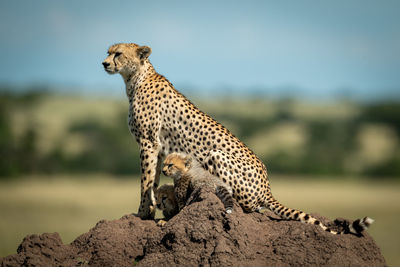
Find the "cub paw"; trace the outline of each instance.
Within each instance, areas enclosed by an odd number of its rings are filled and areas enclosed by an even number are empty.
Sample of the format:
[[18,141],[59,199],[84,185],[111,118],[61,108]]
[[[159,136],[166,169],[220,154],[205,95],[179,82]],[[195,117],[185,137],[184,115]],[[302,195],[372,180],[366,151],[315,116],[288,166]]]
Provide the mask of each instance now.
[[167,222],[167,221],[160,219],[157,223],[157,225],[161,227],[164,226]]

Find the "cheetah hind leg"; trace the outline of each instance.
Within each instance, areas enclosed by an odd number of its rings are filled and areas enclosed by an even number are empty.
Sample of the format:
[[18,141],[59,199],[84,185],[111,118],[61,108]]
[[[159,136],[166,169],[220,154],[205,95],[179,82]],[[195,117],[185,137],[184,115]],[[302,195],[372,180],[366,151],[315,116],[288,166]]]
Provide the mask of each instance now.
[[262,206],[258,207],[257,206],[256,212],[260,213],[264,213],[267,209],[266,207]]
[[224,205],[226,213],[230,214],[233,210],[233,197],[231,192],[224,186],[217,186],[215,192],[216,190],[216,194],[220,199]]
[[[255,170],[256,168],[254,161],[248,160],[242,157],[240,158],[228,153],[218,150],[211,150],[208,155],[203,164],[203,167],[213,175],[217,176],[226,187],[231,189],[233,198],[235,198],[240,206],[247,212],[251,212],[256,211],[259,204],[259,197],[261,194],[257,188],[259,183],[256,179],[264,179],[264,177],[257,177],[259,176]],[[263,167],[261,162],[259,168]]]
[[[372,224],[374,220],[368,217],[356,220],[352,223],[343,231],[337,232],[330,229],[317,219],[306,213],[299,210],[288,208],[279,203],[272,195],[266,174],[259,176],[256,171],[259,168],[265,168],[262,164],[258,166],[253,166],[254,162],[242,158],[238,158],[230,154],[217,150],[211,150],[205,162],[204,167],[211,173],[217,176],[225,183],[232,187],[235,198],[243,209],[248,212],[261,211],[260,203],[265,207],[272,211],[283,219],[300,221],[304,223],[318,225],[325,231],[335,234],[344,234],[349,233],[358,235]],[[260,182],[265,182],[267,186],[258,192],[256,184],[257,180]],[[242,184],[240,195],[237,191],[235,196],[235,181]],[[253,195],[251,190],[258,193],[258,198]],[[243,190],[249,188],[249,193],[244,193]]]

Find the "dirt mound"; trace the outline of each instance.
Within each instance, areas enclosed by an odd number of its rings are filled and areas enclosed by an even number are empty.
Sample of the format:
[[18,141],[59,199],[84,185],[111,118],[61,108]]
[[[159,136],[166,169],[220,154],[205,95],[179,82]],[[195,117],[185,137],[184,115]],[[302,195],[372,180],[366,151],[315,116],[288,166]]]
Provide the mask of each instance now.
[[[192,195],[191,203],[163,227],[158,227],[154,221],[142,220],[133,215],[127,215],[118,220],[109,221],[101,220],[88,232],[80,236],[69,245],[63,244],[58,233],[26,236],[15,254],[0,259],[0,266],[134,266],[197,266],[298,266],[302,265],[325,266],[387,266],[379,248],[367,233],[360,237],[348,234],[337,236],[323,231],[318,227],[297,222],[281,220],[268,211],[263,214],[254,213],[250,214],[243,213],[240,207],[236,206],[233,213],[228,216],[224,211],[223,205],[215,195],[209,192],[202,191]],[[332,224],[319,215],[313,214],[334,229],[339,229],[348,222],[339,218]]]

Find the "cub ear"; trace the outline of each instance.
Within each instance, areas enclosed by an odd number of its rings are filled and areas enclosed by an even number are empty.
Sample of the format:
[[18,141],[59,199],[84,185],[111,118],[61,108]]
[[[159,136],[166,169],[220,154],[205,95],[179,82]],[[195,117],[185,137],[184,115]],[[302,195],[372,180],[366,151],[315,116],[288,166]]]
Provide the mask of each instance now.
[[192,157],[190,156],[186,156],[185,159],[185,166],[186,168],[190,168],[192,165]]
[[152,51],[150,47],[146,46],[141,46],[137,48],[137,53],[138,57],[142,60],[147,59],[150,55]]

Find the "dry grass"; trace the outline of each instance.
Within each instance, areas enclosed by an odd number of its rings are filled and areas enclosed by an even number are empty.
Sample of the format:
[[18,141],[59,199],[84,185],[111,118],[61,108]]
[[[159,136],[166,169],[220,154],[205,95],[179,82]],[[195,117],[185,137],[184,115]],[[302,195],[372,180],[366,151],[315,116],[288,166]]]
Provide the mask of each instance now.
[[4,256],[11,253],[15,253],[17,246],[28,233],[55,232],[59,232],[66,243],[70,242],[80,234],[85,232],[100,219],[115,219],[129,213],[136,212],[140,193],[140,187],[136,180],[117,180],[101,176],[95,178],[70,180],[65,177],[57,177],[51,180],[47,179],[33,179],[9,183],[2,183],[0,187],[0,255]]
[[[65,176],[47,177],[31,177],[15,182],[0,182],[0,256],[16,253],[17,246],[27,234],[47,232],[59,232],[65,243],[69,243],[80,234],[85,232],[101,219],[114,219],[119,218],[123,215],[137,211],[139,199],[139,184],[137,179],[114,179],[110,176],[99,175],[87,177],[69,177]],[[390,266],[396,266],[400,261],[400,257],[398,253],[400,249],[400,231],[397,224],[400,219],[400,184],[396,183],[338,180],[313,180],[298,178],[287,178],[274,176],[272,180],[272,187],[275,197],[288,206],[301,209],[308,212],[317,212],[330,218],[343,217],[353,219],[367,215],[373,217],[376,221],[369,231],[381,248]]]

